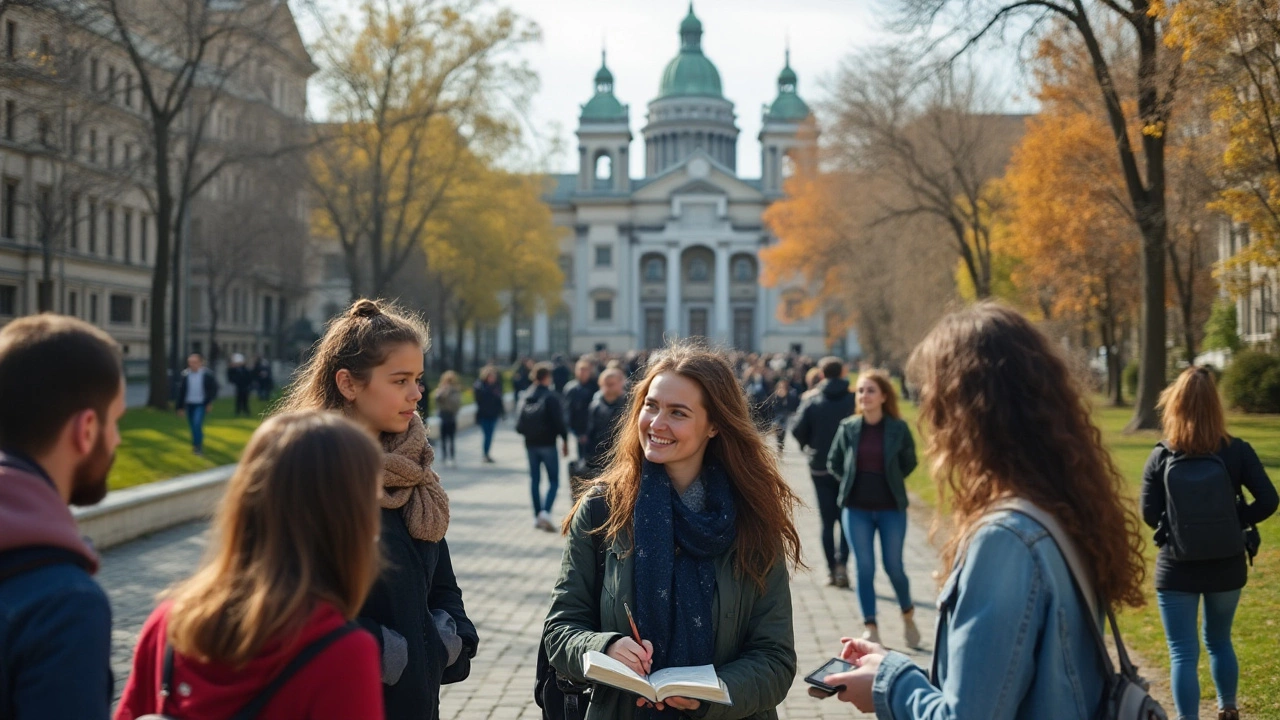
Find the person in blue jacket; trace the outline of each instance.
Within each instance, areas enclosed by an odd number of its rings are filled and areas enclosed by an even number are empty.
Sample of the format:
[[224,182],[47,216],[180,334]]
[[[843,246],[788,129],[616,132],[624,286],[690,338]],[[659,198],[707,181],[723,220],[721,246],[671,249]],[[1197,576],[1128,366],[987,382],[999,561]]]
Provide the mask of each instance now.
[[0,331],[0,445],[0,718],[15,720],[73,719],[104,720],[109,714],[113,683],[110,667],[111,611],[106,594],[91,577],[98,567],[98,555],[83,541],[67,505],[93,506],[106,495],[108,475],[120,437],[117,424],[125,409],[122,353],[116,343],[101,330],[73,318],[45,314],[17,319]]

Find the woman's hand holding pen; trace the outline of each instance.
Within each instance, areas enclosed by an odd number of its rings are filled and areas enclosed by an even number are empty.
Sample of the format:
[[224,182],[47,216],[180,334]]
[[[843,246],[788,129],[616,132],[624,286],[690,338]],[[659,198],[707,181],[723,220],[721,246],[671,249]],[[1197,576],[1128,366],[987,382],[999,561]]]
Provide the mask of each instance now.
[[632,637],[624,636],[611,643],[606,651],[606,655],[624,664],[639,675],[647,676],[651,670],[653,646],[649,641],[645,641],[641,644],[636,642]]

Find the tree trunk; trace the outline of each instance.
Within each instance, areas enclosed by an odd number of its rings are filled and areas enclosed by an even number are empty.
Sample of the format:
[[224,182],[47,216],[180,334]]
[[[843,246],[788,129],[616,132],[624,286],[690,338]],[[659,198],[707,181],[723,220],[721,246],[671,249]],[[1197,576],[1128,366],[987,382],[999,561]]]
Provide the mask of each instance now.
[[52,277],[53,251],[51,238],[44,236],[41,240],[42,250],[42,275],[37,284],[37,310],[42,313],[54,311],[54,285]]
[[1142,295],[1139,358],[1139,382],[1134,404],[1134,414],[1125,431],[1159,428],[1159,415],[1156,409],[1159,394],[1165,388],[1166,341],[1165,274],[1167,227],[1164,217],[1164,198],[1162,192],[1158,199],[1154,198],[1144,207],[1138,207],[1140,218],[1147,218],[1145,222],[1140,220],[1143,238],[1141,274]]
[[168,174],[169,168],[168,125],[160,122],[155,122],[154,132],[157,199],[157,209],[155,221],[156,240],[150,299],[151,316],[149,326],[149,389],[147,406],[164,410],[168,409],[171,391],[166,360],[165,315],[169,265],[171,261],[170,248],[173,226],[173,202]]
[[518,344],[519,316],[519,308],[514,298],[511,305],[511,343],[510,362],[515,363],[519,361]]
[[219,315],[216,300],[216,295],[213,289],[213,279],[209,278],[209,288],[207,294],[210,315],[209,336],[209,345],[210,365],[218,360],[217,345],[216,341],[217,337]]
[[458,317],[454,330],[455,336],[455,341],[453,349],[453,368],[457,371],[461,372],[463,367],[463,345],[465,338],[465,331],[466,323],[463,318]]

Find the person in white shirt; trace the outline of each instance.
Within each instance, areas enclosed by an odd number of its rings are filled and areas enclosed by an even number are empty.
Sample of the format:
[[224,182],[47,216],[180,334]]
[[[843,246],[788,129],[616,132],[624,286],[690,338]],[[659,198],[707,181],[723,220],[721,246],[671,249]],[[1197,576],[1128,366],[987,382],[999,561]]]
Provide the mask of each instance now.
[[183,374],[177,398],[177,414],[186,416],[192,437],[193,452],[197,455],[203,455],[203,426],[206,415],[218,391],[218,384],[212,373],[204,368],[202,354],[193,352],[188,358],[188,370]]

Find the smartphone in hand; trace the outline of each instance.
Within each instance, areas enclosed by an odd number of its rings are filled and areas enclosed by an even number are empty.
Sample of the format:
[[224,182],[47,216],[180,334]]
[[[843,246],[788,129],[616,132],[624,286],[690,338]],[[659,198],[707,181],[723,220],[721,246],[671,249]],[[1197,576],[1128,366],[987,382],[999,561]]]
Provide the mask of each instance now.
[[824,678],[833,674],[846,672],[857,667],[854,663],[837,658],[833,658],[816,670],[808,674],[803,680],[810,685],[809,694],[814,697],[821,698],[829,697],[843,690],[844,686],[832,686],[822,682]]

